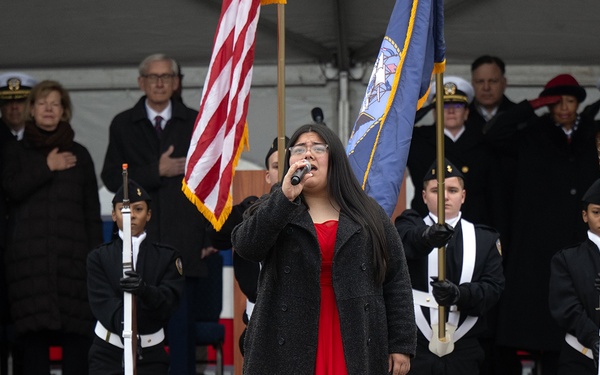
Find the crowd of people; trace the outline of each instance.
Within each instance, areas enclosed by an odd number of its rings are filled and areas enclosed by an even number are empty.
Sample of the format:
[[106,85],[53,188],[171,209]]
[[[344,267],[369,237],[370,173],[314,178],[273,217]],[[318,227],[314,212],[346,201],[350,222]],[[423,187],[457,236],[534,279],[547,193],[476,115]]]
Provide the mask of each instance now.
[[[497,57],[485,55],[478,58],[472,64],[471,83],[460,77],[444,76],[444,140],[447,158],[462,175],[463,187],[467,192],[461,212],[463,218],[495,229],[499,233],[498,250],[502,257],[504,289],[497,303],[479,307],[486,310],[487,329],[478,333],[480,372],[462,370],[460,374],[522,374],[521,359],[533,360],[537,374],[575,374],[563,355],[564,347],[578,347],[591,352],[591,339],[577,334],[573,325],[567,326],[564,322],[577,317],[557,317],[559,297],[549,301],[549,296],[558,291],[550,289],[558,284],[551,277],[551,259],[562,249],[586,240],[586,228],[581,218],[581,204],[584,193],[600,177],[599,158],[600,122],[595,119],[600,101],[580,110],[580,104],[586,99],[586,91],[571,74],[560,74],[550,79],[537,97],[515,104],[505,96],[506,83],[504,62]],[[415,187],[414,207],[417,211],[416,217],[427,217],[426,188],[418,186],[427,170],[425,166],[435,158],[435,126],[415,126],[407,167]],[[565,340],[566,332],[588,346],[569,345],[574,339]],[[457,310],[467,310],[458,300]],[[442,356],[448,369],[452,361]],[[411,242],[404,242],[408,256]],[[596,339],[600,321],[595,319]],[[451,259],[447,258],[447,268],[452,269]],[[587,288],[593,290],[591,277]],[[472,314],[481,318],[482,311]],[[450,250],[454,238],[447,243]],[[452,200],[446,191],[446,201]],[[428,244],[430,252],[435,244]],[[573,288],[572,284],[561,287]],[[426,110],[435,108],[431,104]]]
[[[138,85],[144,94],[134,107],[115,116],[109,129],[109,142],[101,172],[102,181],[108,190],[123,195],[122,164],[128,163],[128,175],[136,184],[129,187],[132,206],[132,229],[139,228],[132,236],[134,255],[133,271],[122,278],[122,268],[108,270],[109,266],[121,265],[121,259],[111,255],[121,242],[120,202],[113,201],[113,242],[104,245],[97,180],[93,160],[85,147],[73,140],[75,135],[70,123],[73,110],[68,93],[59,82],[48,80],[37,82],[33,77],[20,73],[7,73],[0,76],[2,164],[1,231],[3,264],[2,271],[2,374],[6,370],[8,350],[12,353],[13,374],[48,374],[50,366],[48,352],[50,346],[62,346],[62,374],[116,374],[122,372],[122,293],[126,291],[136,295],[138,302],[140,373],[196,374],[196,337],[194,323],[204,302],[197,288],[209,277],[206,262],[207,257],[219,255],[208,239],[209,223],[181,192],[185,161],[197,113],[183,104],[179,93],[181,75],[176,61],[164,54],[153,54],[144,59],[139,66]],[[169,348],[169,357],[155,354],[163,352],[165,343]]]
[[[113,237],[104,245],[95,165],[85,146],[78,143],[70,123],[73,110],[68,91],[58,82],[12,72],[0,75],[1,196],[0,201],[1,293],[1,372],[5,372],[7,352],[12,354],[14,375],[48,373],[48,348],[54,344],[63,347],[62,374],[121,374],[123,291],[134,294],[138,301],[140,374],[196,374],[195,320],[203,301],[198,290],[208,276],[206,258],[233,247],[235,276],[248,299],[244,321],[248,326],[239,342],[246,374],[286,373],[345,374],[452,374],[521,375],[521,356],[528,356],[542,375],[589,373],[598,367],[600,263],[600,121],[596,120],[600,101],[579,110],[588,93],[570,73],[550,78],[538,96],[515,104],[504,94],[508,86],[504,61],[488,54],[473,60],[470,79],[445,75],[442,89],[444,129],[444,214],[438,213],[436,126],[417,124],[429,110],[436,110],[434,85],[430,104],[417,114],[407,166],[415,192],[409,208],[392,222],[355,180],[339,137],[322,122],[299,127],[279,151],[277,137],[264,158],[269,194],[249,197],[234,208],[222,231],[216,232],[181,191],[185,162],[197,113],[181,101],[181,70],[175,59],[155,53],[140,62],[138,84],[143,95],[133,107],[115,116],[109,127],[109,141],[101,171],[101,181],[113,194]],[[122,246],[123,162],[128,164],[134,257],[132,270],[123,276],[119,251]],[[438,248],[445,248],[447,275],[438,275]],[[439,306],[446,308],[446,334],[439,335]],[[290,178],[309,163],[310,168],[295,185]],[[284,152],[283,176],[278,173],[278,154]]]

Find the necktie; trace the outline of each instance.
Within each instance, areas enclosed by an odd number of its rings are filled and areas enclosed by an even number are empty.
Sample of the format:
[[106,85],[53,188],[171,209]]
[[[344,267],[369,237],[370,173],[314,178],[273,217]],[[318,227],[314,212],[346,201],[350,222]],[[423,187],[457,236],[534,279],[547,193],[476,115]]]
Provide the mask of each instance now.
[[161,138],[163,131],[162,126],[161,126],[163,118],[160,116],[156,116],[155,118],[155,122],[154,127],[157,135],[159,139]]

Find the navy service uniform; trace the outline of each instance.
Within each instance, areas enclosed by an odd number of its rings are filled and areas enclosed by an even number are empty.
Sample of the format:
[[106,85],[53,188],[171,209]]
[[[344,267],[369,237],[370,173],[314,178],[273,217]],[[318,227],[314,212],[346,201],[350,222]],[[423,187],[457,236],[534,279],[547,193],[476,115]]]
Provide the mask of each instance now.
[[[452,139],[446,131],[444,136],[445,156],[452,161],[461,172],[470,198],[464,203],[461,210],[465,219],[475,223],[480,223],[495,226],[497,221],[504,216],[497,217],[502,210],[502,206],[495,203],[501,202],[502,192],[497,189],[498,183],[498,174],[494,172],[493,166],[497,163],[495,155],[486,143],[481,131],[464,123],[456,138]],[[411,207],[425,217],[428,211],[421,197],[421,183],[428,172],[429,167],[436,157],[436,124],[428,126],[416,126],[414,129],[407,162],[407,166],[416,192],[411,200]],[[459,77],[445,76],[443,100],[445,105],[463,105],[467,108],[474,95],[472,86],[465,80]],[[432,106],[435,102],[436,87],[434,83],[431,87]]]

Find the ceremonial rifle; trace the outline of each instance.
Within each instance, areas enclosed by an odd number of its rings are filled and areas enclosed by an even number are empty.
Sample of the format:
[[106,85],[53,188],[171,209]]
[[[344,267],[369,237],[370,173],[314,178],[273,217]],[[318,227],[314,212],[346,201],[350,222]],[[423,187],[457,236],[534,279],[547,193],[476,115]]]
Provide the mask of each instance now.
[[[136,300],[134,295],[128,292],[124,292],[123,300],[124,320],[123,336],[124,352],[124,375],[136,375],[137,341],[136,306]],[[128,164],[122,164],[123,186],[123,206],[121,210],[122,215],[123,247],[122,255],[123,277],[128,277],[124,272],[133,270],[132,242],[131,233],[131,213],[128,195]]]

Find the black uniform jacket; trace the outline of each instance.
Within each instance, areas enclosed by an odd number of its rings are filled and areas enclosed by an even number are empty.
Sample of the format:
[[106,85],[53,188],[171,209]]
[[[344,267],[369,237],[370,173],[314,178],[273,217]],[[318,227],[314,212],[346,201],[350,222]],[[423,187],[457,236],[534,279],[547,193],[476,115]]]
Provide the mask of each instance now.
[[[4,259],[4,253],[6,237],[7,214],[8,212],[6,204],[6,197],[2,188],[0,186],[0,259]],[[4,147],[4,143],[8,141],[15,140],[8,128],[0,117],[0,147]],[[0,325],[4,326],[8,320],[9,315],[7,298],[2,298],[2,302],[0,302]],[[7,289],[5,281],[5,271],[3,265],[0,269],[0,295],[4,297],[7,293]],[[2,169],[2,152],[0,152],[0,172]]]
[[16,140],[15,136],[13,135],[8,126],[0,117],[0,145],[4,144],[7,141],[12,140]]
[[[176,265],[176,261],[179,257],[178,252],[170,247],[159,244],[151,244],[147,238],[140,244],[136,271],[147,284],[146,291],[143,296],[137,296],[137,320],[138,334],[152,334],[164,327],[178,305],[184,286],[184,280]],[[91,252],[87,259],[89,304],[95,317],[105,328],[114,333],[121,335],[123,328],[123,294],[119,282],[123,276],[122,257],[123,241],[119,238],[111,242],[103,245]]]
[[[504,280],[501,255],[497,246],[498,233],[490,227],[475,224],[476,250],[475,266],[471,282],[460,284],[460,280],[463,264],[463,247],[462,228],[460,222],[456,226],[455,231],[446,248],[446,278],[459,286],[461,295],[456,307],[461,313],[460,324],[468,315],[480,317],[476,324],[464,337],[476,337],[486,329],[485,314],[497,303],[504,288]],[[434,249],[425,244],[422,235],[427,226],[420,215],[415,210],[406,210],[396,219],[395,224],[404,244],[412,285],[414,289],[427,292],[430,280],[428,273],[428,255]]]
[[[598,340],[600,313],[597,309],[599,305],[599,295],[594,285],[594,281],[600,271],[600,251],[594,242],[589,239],[579,245],[559,251],[552,259],[551,268],[549,303],[551,314],[563,330],[575,336],[581,344],[588,348],[592,348],[594,342]],[[581,355],[583,361],[591,361],[586,357]]]
[[515,168],[509,178],[514,181],[514,190],[506,192],[512,195],[508,226],[510,242],[504,244],[506,251],[506,289],[500,305],[498,339],[502,345],[533,350],[560,350],[564,336],[548,310],[548,291],[551,257],[561,249],[586,239],[586,227],[581,219],[581,199],[583,194],[600,175],[595,139],[599,127],[589,116],[581,115],[577,130],[573,132],[570,143],[562,129],[556,125],[549,114],[537,116],[528,101],[524,101],[503,113],[487,124],[486,136],[490,144],[515,160]]
[[182,192],[183,174],[168,178],[159,176],[159,158],[173,144],[174,150],[171,157],[175,158],[186,157],[197,112],[185,106],[178,100],[172,100],[172,117],[168,122],[159,141],[154,128],[147,116],[144,95],[134,107],[119,114],[112,121],[109,132],[109,142],[101,175],[102,179],[108,190],[115,192],[122,184],[122,163],[128,163],[129,177],[141,185],[152,197],[151,207],[153,218],[146,227],[149,241],[168,244],[180,251],[186,268],[186,276],[205,277],[208,271],[201,259],[201,249],[209,244],[205,231],[208,223],[204,217]]
[[[494,179],[498,176],[494,172],[495,160],[493,154],[484,141],[481,131],[467,126],[464,132],[456,142],[444,135],[445,157],[461,170],[465,180],[465,188],[468,193],[468,198],[462,206],[463,217],[471,222],[492,225],[493,198],[496,193],[493,189],[497,186]],[[429,212],[422,199],[423,179],[436,158],[436,132],[435,125],[414,127],[407,164],[408,169],[415,188],[415,194],[411,202],[411,207],[424,217]]]

